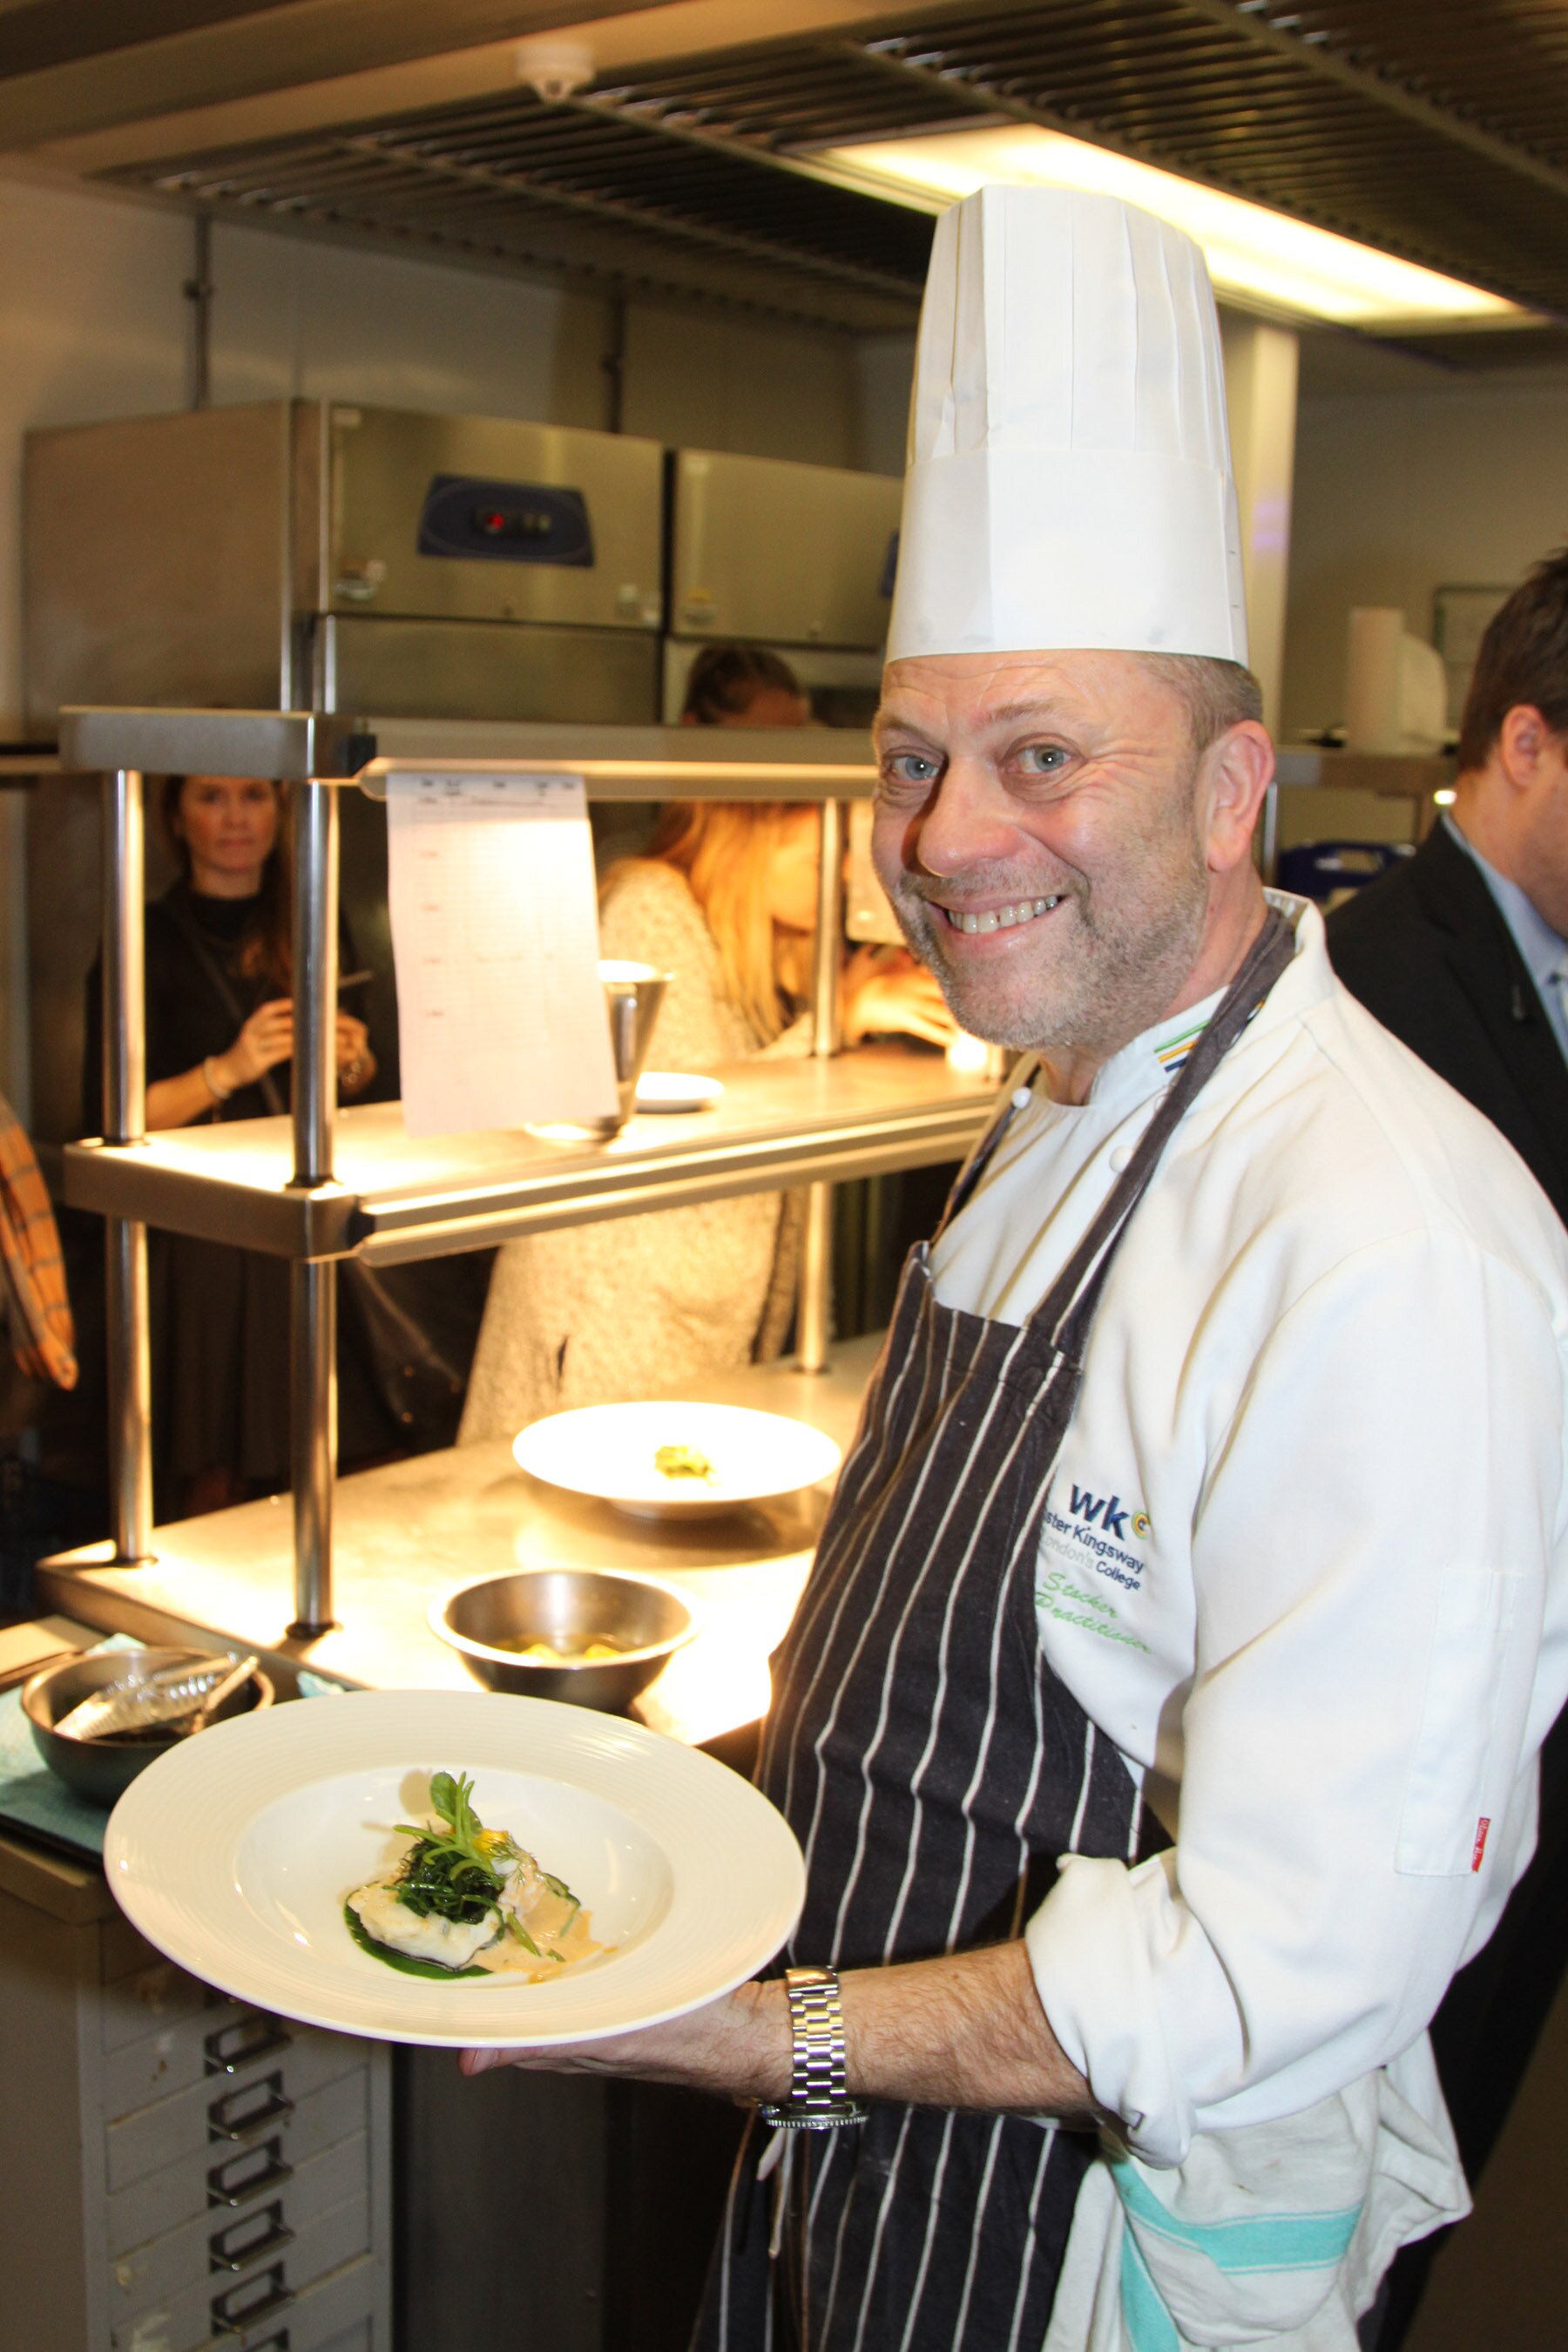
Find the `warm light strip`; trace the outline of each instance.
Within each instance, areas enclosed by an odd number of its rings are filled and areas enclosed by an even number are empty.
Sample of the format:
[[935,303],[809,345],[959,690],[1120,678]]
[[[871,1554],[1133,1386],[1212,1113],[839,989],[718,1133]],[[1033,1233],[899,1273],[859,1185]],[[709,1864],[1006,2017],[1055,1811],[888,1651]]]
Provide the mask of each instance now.
[[350,780],[372,788],[394,772],[422,774],[475,773],[516,775],[567,773],[606,782],[660,781],[698,783],[732,778],[804,786],[827,782],[861,785],[876,783],[879,772],[873,762],[756,761],[738,752],[731,758],[690,761],[581,758],[564,753],[558,758],[473,760],[440,758],[419,761],[402,756],[374,759]]
[[810,159],[836,179],[926,209],[939,209],[990,183],[1065,184],[1119,196],[1163,217],[1192,236],[1203,248],[1216,290],[1293,314],[1350,326],[1458,325],[1484,321],[1524,322],[1529,314],[1499,297],[1274,211],[1042,127],[1023,125],[938,133],[826,151]]

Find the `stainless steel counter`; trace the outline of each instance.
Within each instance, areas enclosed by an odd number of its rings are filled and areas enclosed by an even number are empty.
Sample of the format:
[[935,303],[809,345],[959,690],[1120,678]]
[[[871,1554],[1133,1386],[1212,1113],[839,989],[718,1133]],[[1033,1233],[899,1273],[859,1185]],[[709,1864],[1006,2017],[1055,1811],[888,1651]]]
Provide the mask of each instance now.
[[942,1056],[889,1044],[827,1058],[741,1063],[723,1069],[724,1096],[710,1111],[636,1117],[607,1144],[499,1130],[421,1141],[406,1135],[397,1103],[344,1108],[337,1119],[331,1183],[294,1186],[290,1121],[278,1118],[166,1130],[131,1145],[70,1144],[63,1154],[65,1195],[69,1205],[294,1257],[328,1257],[354,1250],[380,1264],[489,1244],[530,1231],[806,1181],[837,1181],[963,1158],[977,1139],[996,1100],[995,1082],[951,1071]]
[[[702,1630],[637,1703],[652,1727],[691,1742],[712,1739],[758,1717],[769,1703],[766,1662],[798,1603],[826,1503],[823,1489],[715,1520],[647,1522],[546,1487],[517,1470],[504,1442],[430,1454],[342,1479],[335,1491],[335,1591],[339,1624],[309,1643],[292,1639],[292,1524],[287,1495],[157,1528],[152,1562],[141,1567],[112,1566],[108,1544],[85,1548],[39,1564],[38,1609],[58,1609],[94,1627],[210,1646],[242,1642],[289,1680],[297,1666],[357,1687],[476,1687],[460,1661],[428,1628],[431,1600],[483,1575],[559,1563],[653,1571],[687,1590],[702,1612]],[[749,1369],[698,1385],[685,1394],[786,1413],[848,1444],[880,1339],[869,1337],[837,1349],[829,1372],[809,1377],[784,1365]]]

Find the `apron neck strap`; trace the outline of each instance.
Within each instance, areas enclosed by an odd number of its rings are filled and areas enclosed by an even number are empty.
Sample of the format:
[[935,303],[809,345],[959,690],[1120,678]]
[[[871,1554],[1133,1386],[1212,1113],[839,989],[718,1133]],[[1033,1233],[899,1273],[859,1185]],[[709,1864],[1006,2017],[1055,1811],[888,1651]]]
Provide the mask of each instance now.
[[1081,1360],[1094,1311],[1127,1223],[1149,1185],[1169,1139],[1228,1050],[1247,1025],[1296,952],[1293,929],[1279,911],[1270,905],[1263,925],[1210,1023],[1206,1025],[1149,1123],[1128,1164],[1055,1284],[1030,1319],[1052,1333],[1057,1349],[1073,1361]]

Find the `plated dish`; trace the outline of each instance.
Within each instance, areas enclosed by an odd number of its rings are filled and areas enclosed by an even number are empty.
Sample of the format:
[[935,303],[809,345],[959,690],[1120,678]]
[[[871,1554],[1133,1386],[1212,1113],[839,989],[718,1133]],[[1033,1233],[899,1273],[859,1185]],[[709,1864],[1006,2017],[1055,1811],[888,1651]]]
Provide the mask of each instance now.
[[507,1832],[482,1824],[472,1805],[473,1783],[466,1775],[439,1771],[430,1777],[431,1815],[420,1823],[396,1825],[396,1833],[409,1842],[402,1855],[345,1897],[345,1925],[353,1941],[385,1965],[437,1982],[460,1976],[510,1973],[539,1982],[604,1950],[591,1937],[591,1916],[565,1883],[546,1870]]
[[843,1457],[837,1442],[802,1422],[752,1409],[681,1401],[585,1407],[547,1416],[524,1429],[513,1442],[513,1456],[523,1470],[549,1485],[602,1500],[637,1517],[688,1518],[708,1517],[785,1496],[835,1475]]
[[[709,1758],[626,1720],[557,1703],[477,1692],[359,1693],[298,1703],[221,1725],[158,1760],[132,1784],[110,1818],[104,1854],[110,1885],[134,1926],[164,1955],[231,1996],[307,2023],[395,2042],[452,2046],[540,2046],[634,2030],[702,2005],[756,1972],[787,1938],[805,1892],[800,1850],[784,1820],[751,1785]],[[546,1973],[514,1968],[413,1973],[387,1964],[350,1931],[348,1898],[371,1884],[390,1885],[424,1831],[447,1821],[435,1792],[439,1775],[464,1783],[471,1817],[530,1859],[557,1908],[540,1906],[531,1881],[520,1906],[528,1935],[547,1927],[562,1958]],[[555,1890],[587,1916],[576,1938]]]

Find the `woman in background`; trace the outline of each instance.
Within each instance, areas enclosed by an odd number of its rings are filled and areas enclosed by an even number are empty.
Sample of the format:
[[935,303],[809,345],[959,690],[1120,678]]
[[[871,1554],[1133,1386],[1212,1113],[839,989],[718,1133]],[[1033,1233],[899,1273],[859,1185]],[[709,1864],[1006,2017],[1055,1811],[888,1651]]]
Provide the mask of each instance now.
[[[463,1417],[461,1441],[506,1436],[554,1409],[647,1396],[780,1353],[793,1317],[800,1230],[799,1196],[766,1192],[527,1237],[502,1249],[495,1267]],[[694,1072],[752,1056],[803,1056],[811,1051],[812,1020],[800,1009],[807,990],[817,896],[820,822],[816,808],[792,803],[672,803],[664,808],[647,856],[622,860],[607,876],[601,901],[602,955],[646,963],[671,976],[653,1034],[658,1066]],[[693,664],[683,714],[685,723],[775,728],[806,723],[810,712],[793,674],[779,657],[754,648],[712,646]],[[934,980],[907,954],[861,950],[847,961],[843,983],[844,1041],[853,1045],[873,1031],[901,1031],[944,1045],[955,1032]]]
[[[146,1124],[153,1130],[261,1117],[287,1107],[288,1090],[272,1075],[290,1060],[293,1046],[288,883],[279,786],[265,780],[195,774],[165,780],[159,812],[181,876],[145,912]],[[289,1469],[289,1278],[287,1260],[188,1236],[158,1232],[150,1235],[154,1460],[160,1517],[213,1509],[286,1484]],[[346,1461],[390,1449],[396,1435],[347,1349],[341,1358],[342,1451]],[[367,1089],[377,1068],[363,1023],[340,1011],[335,1041],[339,1094],[351,1099]],[[88,1132],[101,1132],[101,967],[96,963],[89,979],[84,1108]]]

